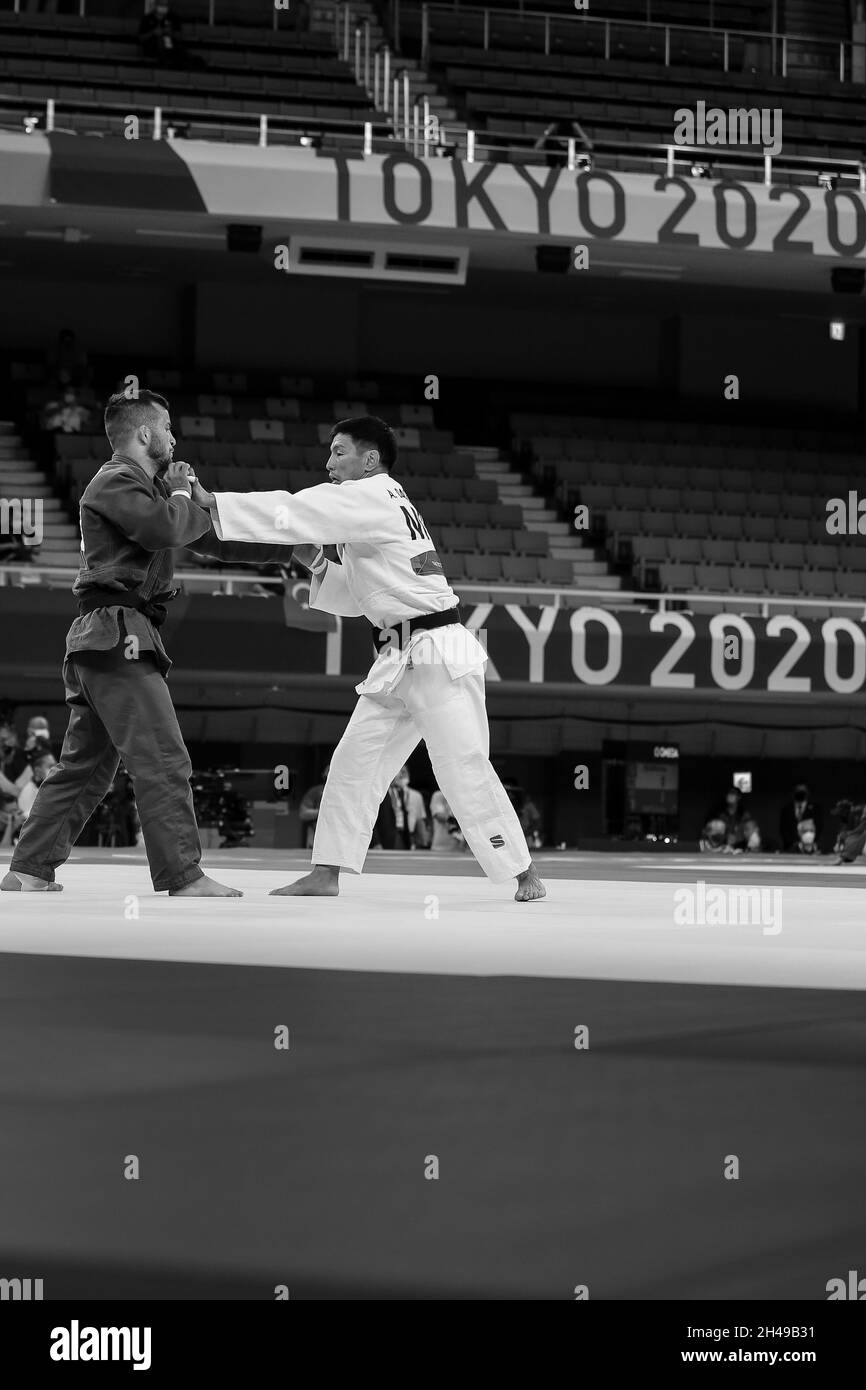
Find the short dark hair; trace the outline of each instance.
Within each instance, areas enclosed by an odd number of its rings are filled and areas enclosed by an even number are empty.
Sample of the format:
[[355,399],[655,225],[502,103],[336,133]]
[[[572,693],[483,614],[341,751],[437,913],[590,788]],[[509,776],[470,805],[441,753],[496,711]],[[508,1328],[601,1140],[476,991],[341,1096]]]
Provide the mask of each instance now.
[[347,434],[355,444],[378,449],[382,465],[390,471],[396,462],[397,456],[397,443],[392,429],[382,418],[371,416],[350,417],[340,421],[333,426],[330,437],[331,443],[339,433]]
[[123,392],[114,393],[109,399],[104,412],[104,420],[105,432],[113,449],[130,437],[143,423],[148,423],[154,405],[169,409],[168,401],[161,395],[147,390],[142,390],[134,397],[129,397]]

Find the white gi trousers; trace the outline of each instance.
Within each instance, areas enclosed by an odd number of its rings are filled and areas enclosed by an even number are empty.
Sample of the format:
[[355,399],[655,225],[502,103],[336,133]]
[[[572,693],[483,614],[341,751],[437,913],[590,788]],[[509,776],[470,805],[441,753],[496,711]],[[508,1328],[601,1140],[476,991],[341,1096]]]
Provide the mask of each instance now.
[[434,773],[471,850],[492,882],[505,882],[530,867],[531,857],[519,819],[489,759],[489,731],[485,701],[483,668],[474,670],[455,679],[439,661],[408,667],[391,692],[361,696],[331,761],[321,803],[312,852],[312,864],[339,866],[361,873],[379,807],[393,779],[422,738],[426,744]]

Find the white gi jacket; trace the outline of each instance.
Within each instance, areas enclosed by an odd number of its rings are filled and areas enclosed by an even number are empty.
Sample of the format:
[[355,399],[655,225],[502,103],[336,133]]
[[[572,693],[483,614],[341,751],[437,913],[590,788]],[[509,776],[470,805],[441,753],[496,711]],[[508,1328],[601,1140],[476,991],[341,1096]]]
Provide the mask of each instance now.
[[[254,543],[336,545],[340,565],[321,559],[311,581],[310,606],[344,617],[365,616],[378,630],[399,629],[400,620],[453,608],[459,600],[447,581],[424,520],[394,476],[382,472],[366,479],[316,485],[293,495],[287,492],[215,493],[214,526],[219,539]],[[396,639],[379,654],[365,680],[355,688],[361,694],[392,693],[408,665],[443,664],[452,680],[482,668],[488,658],[479,642],[462,624],[414,633],[402,651]]]

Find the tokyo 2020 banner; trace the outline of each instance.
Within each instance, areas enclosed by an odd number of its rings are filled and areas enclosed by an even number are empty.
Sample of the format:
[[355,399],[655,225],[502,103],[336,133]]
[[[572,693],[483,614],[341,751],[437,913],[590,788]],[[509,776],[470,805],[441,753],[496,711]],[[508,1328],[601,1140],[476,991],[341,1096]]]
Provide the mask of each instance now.
[[[784,613],[762,619],[731,612],[714,615],[614,611],[590,603],[573,609],[463,602],[463,620],[478,636],[488,652],[487,680],[491,688],[507,682],[525,684],[527,693],[554,685],[589,692],[624,689],[671,692],[714,691],[773,697],[824,695],[849,701],[866,690],[866,623],[842,615],[815,622]],[[331,619],[324,631],[321,614],[307,614],[302,583],[294,601],[190,594],[173,602],[163,634],[179,680],[195,674],[214,682],[242,674],[246,685],[260,681],[272,688],[301,675],[360,681],[373,661],[373,631],[367,621]],[[72,596],[57,591],[12,589],[0,587],[0,624],[5,635],[3,668],[6,675],[37,669],[44,674],[60,670],[66,630],[76,612]]]
[[344,234],[350,228],[432,233],[546,236],[571,240],[575,245],[620,242],[685,249],[700,248],[854,259],[866,256],[866,197],[854,188],[823,189],[610,172],[602,168],[586,171],[418,158],[408,150],[362,158],[323,156],[304,148],[239,146],[227,142],[97,139],[61,133],[29,136],[0,132],[0,207],[72,206],[161,210],[232,220],[255,216],[267,229],[267,238],[301,226]]

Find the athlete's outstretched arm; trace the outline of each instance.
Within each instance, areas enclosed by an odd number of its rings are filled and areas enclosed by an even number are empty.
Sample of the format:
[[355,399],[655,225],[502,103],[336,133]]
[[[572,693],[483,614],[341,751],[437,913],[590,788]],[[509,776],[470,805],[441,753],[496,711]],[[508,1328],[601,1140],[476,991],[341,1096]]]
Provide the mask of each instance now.
[[229,493],[203,494],[211,511],[217,536],[224,540],[284,545],[311,543],[321,545],[363,541],[375,543],[394,536],[395,518],[388,508],[383,508],[381,498],[362,481],[336,485],[329,483],[314,486],[295,494],[282,491],[249,493]]

